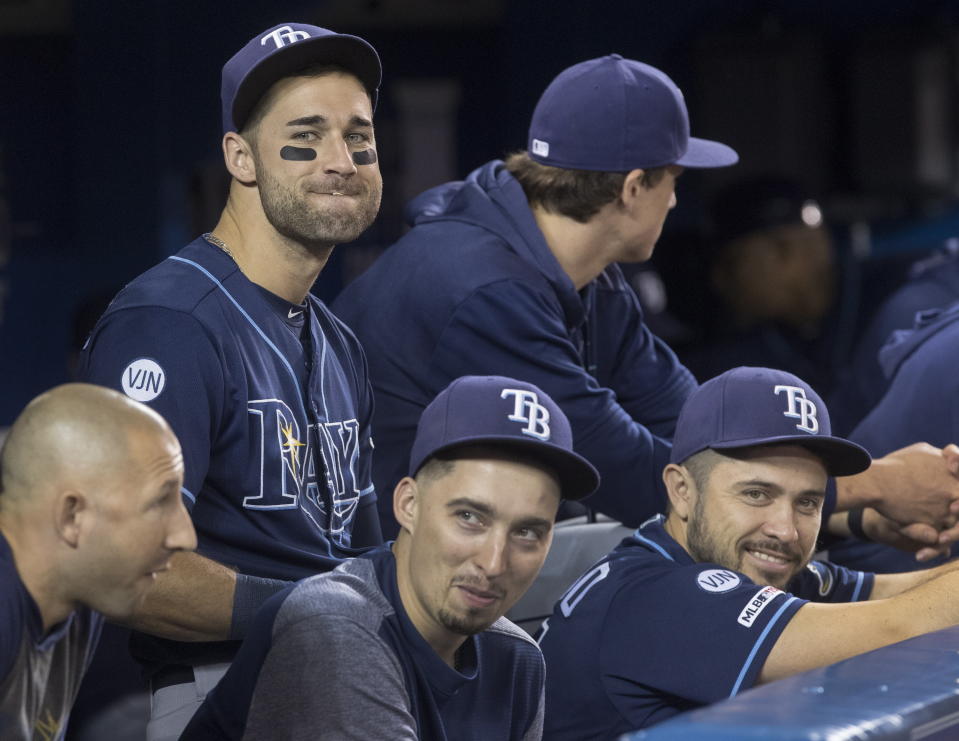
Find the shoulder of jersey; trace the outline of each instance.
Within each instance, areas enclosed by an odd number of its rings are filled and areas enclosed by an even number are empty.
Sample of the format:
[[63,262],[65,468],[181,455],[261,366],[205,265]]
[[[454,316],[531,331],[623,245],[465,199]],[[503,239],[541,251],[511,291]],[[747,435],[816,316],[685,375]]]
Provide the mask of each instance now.
[[313,576],[299,582],[287,596],[278,614],[280,624],[294,623],[303,618],[326,616],[337,616],[347,618],[361,624],[377,624],[384,614],[394,612],[377,585],[373,565],[367,559],[352,559],[348,566]]
[[511,639],[516,639],[523,643],[528,643],[535,647],[537,643],[530,635],[505,617],[500,617],[488,628],[486,632],[493,634],[501,635]]
[[167,259],[138,276],[121,291],[110,305],[108,312],[129,308],[159,307],[188,312],[192,312],[202,300],[218,289],[215,283],[200,271],[187,264],[173,260]]

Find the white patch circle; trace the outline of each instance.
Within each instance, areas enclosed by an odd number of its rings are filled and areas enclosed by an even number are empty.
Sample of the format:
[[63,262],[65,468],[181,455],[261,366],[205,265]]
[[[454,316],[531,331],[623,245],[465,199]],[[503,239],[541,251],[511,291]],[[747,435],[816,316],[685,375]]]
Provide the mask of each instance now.
[[149,358],[139,358],[128,365],[123,372],[121,382],[123,392],[132,399],[141,402],[148,402],[157,398],[162,392],[165,386],[165,373],[159,364]]
[[732,571],[724,569],[708,569],[699,573],[697,577],[697,583],[699,587],[708,592],[715,593],[720,593],[729,591],[740,585],[741,581],[740,576],[736,573]]

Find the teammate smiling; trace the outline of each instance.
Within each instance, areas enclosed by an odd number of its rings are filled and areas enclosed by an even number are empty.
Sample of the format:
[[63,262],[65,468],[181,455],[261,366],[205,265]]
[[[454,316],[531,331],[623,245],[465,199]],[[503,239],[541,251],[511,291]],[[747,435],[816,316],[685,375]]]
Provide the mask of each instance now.
[[599,484],[596,470],[573,451],[570,424],[555,402],[538,388],[506,377],[458,378],[423,410],[407,471],[394,489],[394,510],[401,527],[397,540],[272,597],[262,609],[234,664],[191,721],[181,741],[224,739],[357,739],[490,741],[538,741],[542,731],[544,664],[537,647],[524,632],[502,617],[536,577],[550,547],[553,523],[561,497],[580,499]]
[[193,550],[197,539],[179,494],[184,469],[180,447],[168,425],[156,413],[114,391],[85,384],[69,384],[52,389],[33,400],[15,421],[0,455],[0,735],[4,739],[64,738],[70,709],[99,637],[103,617],[124,622],[140,605],[177,550]]
[[828,475],[851,475],[869,466],[869,454],[853,443],[831,436],[828,411],[810,386],[789,373],[760,368],[737,368],[708,381],[689,397],[678,420],[671,461],[662,471],[670,502],[668,514],[653,517],[571,586],[541,630],[540,643],[548,665],[545,739],[606,739],[665,720],[679,712],[728,697],[757,684],[832,663],[869,650],[959,622],[959,610],[953,597],[959,578],[955,563],[920,573],[873,575],[811,560],[819,528]]

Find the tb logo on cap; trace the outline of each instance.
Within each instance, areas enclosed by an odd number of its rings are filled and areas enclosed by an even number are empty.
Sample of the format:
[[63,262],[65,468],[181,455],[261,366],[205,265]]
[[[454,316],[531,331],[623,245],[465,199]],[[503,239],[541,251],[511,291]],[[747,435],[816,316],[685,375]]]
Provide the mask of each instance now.
[[803,388],[794,386],[782,385],[776,385],[773,393],[777,395],[782,391],[786,391],[788,403],[787,409],[783,415],[787,417],[801,420],[796,426],[800,430],[814,434],[819,432],[819,423],[817,417],[817,410],[814,402],[808,399]]
[[261,38],[261,45],[265,45],[268,40],[272,40],[276,47],[280,48],[284,46],[310,37],[310,34],[305,31],[299,30],[295,30],[290,26],[281,26],[265,36]]
[[512,421],[527,423],[522,432],[543,441],[548,441],[550,437],[549,418],[549,410],[538,402],[538,397],[536,393],[531,391],[518,389],[504,389],[501,394],[501,398],[505,399],[512,395],[514,399],[514,412],[507,417]]

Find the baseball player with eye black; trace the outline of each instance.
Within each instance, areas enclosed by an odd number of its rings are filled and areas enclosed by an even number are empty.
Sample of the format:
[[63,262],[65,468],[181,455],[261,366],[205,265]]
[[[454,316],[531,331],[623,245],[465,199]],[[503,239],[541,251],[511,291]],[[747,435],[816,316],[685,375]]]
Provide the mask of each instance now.
[[259,605],[291,581],[329,570],[381,540],[370,470],[372,404],[365,357],[354,335],[309,292],[336,244],[353,241],[372,223],[379,209],[382,188],[372,120],[382,74],[378,54],[364,39],[305,24],[284,23],[256,35],[225,64],[222,75],[223,159],[231,178],[228,200],[215,228],[130,283],[114,300],[87,340],[80,367],[84,380],[116,388],[159,411],[182,442],[185,465],[183,492],[199,537],[197,553],[178,556],[129,624],[135,628],[132,650],[150,675],[153,700],[148,739],[176,739],[204,696],[225,671]]

